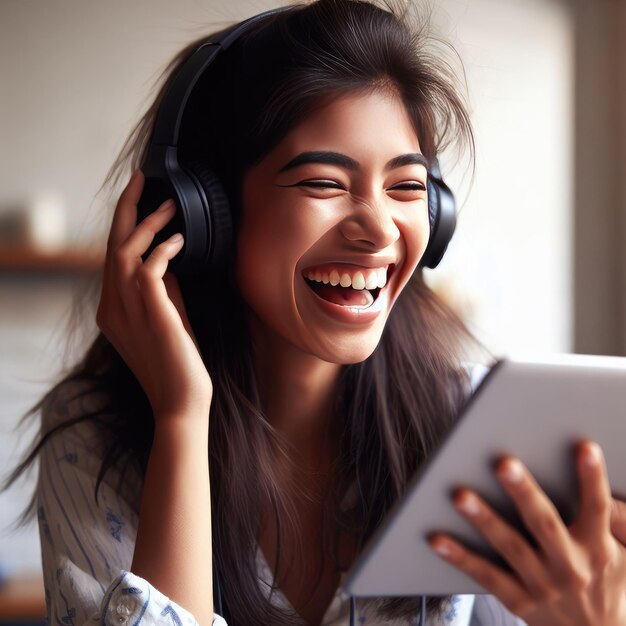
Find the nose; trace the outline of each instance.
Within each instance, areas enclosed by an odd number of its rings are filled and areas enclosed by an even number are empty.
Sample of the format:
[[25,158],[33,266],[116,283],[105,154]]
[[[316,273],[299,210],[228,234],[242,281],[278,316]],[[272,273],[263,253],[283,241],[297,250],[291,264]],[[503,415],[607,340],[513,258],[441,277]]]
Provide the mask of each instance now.
[[391,212],[383,200],[378,200],[362,198],[355,198],[351,214],[341,222],[341,231],[344,237],[350,241],[364,243],[376,249],[383,249],[389,246],[399,239],[400,232]]

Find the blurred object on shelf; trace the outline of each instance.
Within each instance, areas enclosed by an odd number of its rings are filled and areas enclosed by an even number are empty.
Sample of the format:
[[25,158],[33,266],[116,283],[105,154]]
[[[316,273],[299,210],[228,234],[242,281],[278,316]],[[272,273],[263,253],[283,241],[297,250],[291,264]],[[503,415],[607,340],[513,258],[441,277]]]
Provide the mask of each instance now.
[[27,211],[27,243],[35,249],[49,253],[61,251],[66,248],[68,239],[67,224],[67,209],[65,201],[60,193],[53,191],[46,191],[35,196]]
[[16,202],[9,205],[0,206],[0,244],[22,246],[48,253],[54,253],[65,249],[68,244],[68,231],[67,208],[62,195],[54,191],[47,191],[36,194],[31,201],[22,203]]
[[0,245],[14,245],[26,241],[27,237],[27,227],[26,208],[15,204],[0,206]]

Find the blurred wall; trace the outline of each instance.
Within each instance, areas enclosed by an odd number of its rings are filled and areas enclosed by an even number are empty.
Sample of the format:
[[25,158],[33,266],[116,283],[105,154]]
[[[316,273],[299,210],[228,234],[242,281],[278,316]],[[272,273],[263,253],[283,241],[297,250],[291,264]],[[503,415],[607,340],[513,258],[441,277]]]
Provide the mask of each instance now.
[[575,130],[576,134],[575,171],[575,297],[574,308],[575,330],[575,350],[579,352],[626,355],[626,16],[626,2],[574,0],[576,67],[576,105]]
[[[432,3],[436,30],[456,46],[465,64],[477,146],[476,174],[472,182],[462,163],[455,168],[452,156],[444,155],[444,169],[462,204],[458,233],[440,269],[432,274],[433,283],[462,311],[478,335],[496,352],[524,349],[541,352],[570,350],[572,343],[572,161],[573,25],[570,5],[553,0],[440,0]],[[1,0],[0,17],[0,213],[16,206],[28,209],[39,195],[54,193],[67,211],[70,245],[83,245],[103,236],[110,214],[110,203],[95,194],[124,138],[146,105],[151,84],[176,49],[207,30],[207,23],[216,27],[273,6],[262,2],[217,3],[204,0],[150,0],[91,2],[80,0]],[[0,271],[0,451],[7,467],[20,453],[22,445],[11,432],[17,418],[47,385],[60,366],[63,321],[76,281],[73,276],[24,275]],[[0,534],[0,566],[12,571],[37,566],[38,541],[31,530],[17,538]],[[0,496],[0,525],[7,522],[27,496],[26,487]]]
[[2,79],[0,133],[3,148],[0,154],[0,206],[29,204],[40,194],[52,191],[62,196],[70,221],[70,235],[77,245],[88,241],[92,234],[101,234],[106,227],[101,204],[93,199],[124,138],[147,104],[150,88],[171,56],[190,40],[207,32],[207,25],[220,26],[264,8],[266,4],[242,1],[227,3],[187,0],[174,3],[163,0],[84,2],[80,0],[3,0],[0,7],[0,75]]
[[451,0],[437,4],[437,19],[443,35],[455,44],[463,60],[467,76],[476,140],[477,158],[475,175],[472,181],[464,171],[453,171],[451,178],[461,203],[458,230],[447,257],[432,277],[457,301],[472,329],[496,354],[515,352],[564,352],[572,348],[572,185],[574,45],[571,6],[565,2],[546,0]]

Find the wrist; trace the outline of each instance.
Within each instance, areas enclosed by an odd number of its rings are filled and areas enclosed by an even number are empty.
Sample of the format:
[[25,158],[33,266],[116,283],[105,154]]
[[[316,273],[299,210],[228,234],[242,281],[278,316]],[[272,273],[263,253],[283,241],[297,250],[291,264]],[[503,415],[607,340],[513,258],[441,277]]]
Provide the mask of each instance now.
[[155,415],[153,445],[157,444],[175,447],[182,445],[187,449],[191,446],[198,446],[206,450],[208,441],[209,421],[208,410],[205,415],[196,413],[190,414],[186,412],[180,413],[171,412]]
[[212,400],[212,392],[202,393],[198,390],[191,393],[182,388],[175,393],[167,389],[162,389],[160,393],[149,396],[151,407],[156,424],[168,422],[203,425],[208,423]]

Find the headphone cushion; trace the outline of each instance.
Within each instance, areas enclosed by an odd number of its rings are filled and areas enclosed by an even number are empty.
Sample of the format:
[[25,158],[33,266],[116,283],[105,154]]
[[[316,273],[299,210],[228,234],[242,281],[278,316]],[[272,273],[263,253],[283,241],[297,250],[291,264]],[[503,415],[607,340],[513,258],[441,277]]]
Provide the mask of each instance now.
[[428,182],[428,205],[430,228],[430,235],[427,247],[420,263],[422,267],[436,268],[445,252],[454,232],[456,224],[456,208],[453,194],[441,178],[430,176]]
[[231,244],[232,234],[232,218],[230,205],[222,184],[212,168],[206,163],[196,161],[188,164],[185,168],[187,173],[203,193],[206,199],[207,244],[206,259],[206,266],[202,269],[216,269],[225,261]]
[[429,176],[427,184],[428,198],[428,209],[429,221],[431,234],[436,224],[439,206],[437,190],[436,185]]

